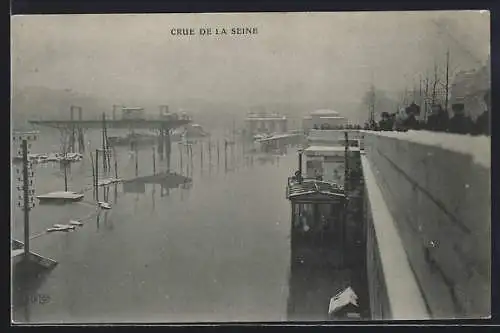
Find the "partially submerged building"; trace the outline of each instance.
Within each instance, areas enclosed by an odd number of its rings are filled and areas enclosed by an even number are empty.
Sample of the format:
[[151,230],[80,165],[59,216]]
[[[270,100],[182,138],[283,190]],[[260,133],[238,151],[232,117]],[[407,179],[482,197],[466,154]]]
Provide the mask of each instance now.
[[321,109],[312,112],[307,116],[303,117],[303,126],[305,133],[312,129],[330,128],[331,129],[338,128],[349,124],[348,119],[340,115],[340,113],[336,111],[327,109]]
[[258,134],[286,133],[288,129],[288,121],[286,116],[280,115],[276,113],[250,113],[245,120],[245,128],[248,135],[254,136]]

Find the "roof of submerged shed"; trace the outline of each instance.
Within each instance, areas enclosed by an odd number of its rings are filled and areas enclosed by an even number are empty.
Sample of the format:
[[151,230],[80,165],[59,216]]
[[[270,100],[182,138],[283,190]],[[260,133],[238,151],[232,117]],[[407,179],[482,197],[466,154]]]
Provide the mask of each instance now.
[[311,111],[311,115],[320,116],[340,116],[340,113],[336,111],[328,109],[318,109],[320,110],[316,110],[312,112]]

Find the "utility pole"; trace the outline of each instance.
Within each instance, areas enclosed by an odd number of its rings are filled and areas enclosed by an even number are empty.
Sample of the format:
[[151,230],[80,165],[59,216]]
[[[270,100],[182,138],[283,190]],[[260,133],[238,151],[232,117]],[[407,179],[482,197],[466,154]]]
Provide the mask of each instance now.
[[[51,259],[43,257],[30,251],[30,225],[29,214],[31,209],[35,207],[34,196],[35,193],[33,180],[34,176],[33,166],[28,157],[29,151],[31,147],[31,143],[28,142],[37,140],[37,134],[23,133],[21,135],[17,134],[14,134],[14,142],[20,142],[20,148],[18,145],[18,156],[22,155],[22,171],[16,167],[17,181],[22,182],[22,186],[18,183],[17,188],[18,191],[22,191],[22,195],[19,195],[18,207],[22,208],[24,215],[24,246],[23,261],[28,263],[28,261],[44,268],[52,268],[58,263]],[[19,176],[22,172],[22,177]]]
[[60,166],[61,166],[63,170],[64,184],[64,189],[67,193],[68,187],[67,170],[69,162],[67,155],[68,151],[68,149],[71,149],[71,142],[72,138],[71,137],[73,134],[71,130],[69,132],[69,141],[68,138],[68,133],[67,129],[62,129],[61,134],[61,145],[63,158],[60,162]]
[[30,206],[29,199],[30,181],[33,182],[29,178],[28,165],[29,161],[28,160],[28,149],[27,140],[23,140],[22,143],[23,168],[23,193],[24,225],[24,252],[25,260],[29,259],[30,248],[29,239],[30,234],[29,221],[29,216]]

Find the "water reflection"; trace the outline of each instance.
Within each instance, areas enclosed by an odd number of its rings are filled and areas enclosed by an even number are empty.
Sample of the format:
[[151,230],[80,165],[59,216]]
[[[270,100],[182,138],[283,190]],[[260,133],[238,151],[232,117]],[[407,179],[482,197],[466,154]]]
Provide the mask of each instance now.
[[[138,260],[116,257],[104,245],[99,253],[95,251],[96,246],[85,246],[87,252],[77,260],[89,265],[85,273],[91,281],[102,274],[102,268],[108,261],[113,263],[107,275],[119,280],[121,268],[146,281],[143,291],[137,289],[134,283],[129,284],[130,292],[125,293],[134,297],[120,295],[111,278],[101,278],[99,285],[110,293],[105,297],[100,295],[87,279],[72,273],[56,276],[48,283],[48,288],[72,289],[61,280],[75,281],[94,292],[94,300],[87,298],[83,300],[69,290],[60,291],[65,295],[54,308],[54,316],[64,320],[65,308],[75,306],[72,315],[79,320],[84,320],[96,314],[90,308],[103,305],[103,316],[119,309],[137,315],[136,319],[158,308],[176,308],[179,314],[192,315],[191,320],[199,319],[193,311],[202,311],[194,300],[199,298],[202,305],[224,312],[228,304],[254,309],[259,309],[258,296],[246,297],[247,294],[272,293],[276,285],[286,285],[287,230],[272,226],[266,222],[269,218],[276,222],[289,212],[288,205],[283,205],[281,175],[289,171],[286,159],[269,155],[262,160],[256,155],[249,154],[241,144],[229,145],[223,139],[178,145],[178,149],[173,149],[172,160],[177,175],[189,178],[188,182],[156,183],[127,182],[100,187],[98,197],[104,201],[114,200],[113,209],[98,211],[88,219],[90,234],[86,239],[91,245],[102,240],[95,236],[94,221],[97,231],[103,234],[114,228],[113,218],[120,216],[119,233],[113,232],[107,233],[106,241],[117,242],[113,237],[120,237],[119,242],[137,242],[138,246],[128,250],[135,251]],[[163,162],[152,165],[151,146],[128,159],[128,150],[119,151],[118,167],[121,178],[128,180],[136,176],[151,175],[165,169]],[[160,211],[166,200],[180,200],[189,202],[168,206],[170,224],[152,223],[150,228],[144,228],[137,223],[124,223],[134,215],[132,202],[135,198],[135,213]],[[164,248],[169,255],[164,257],[156,256],[157,265],[152,264],[146,273],[136,263]],[[276,294],[263,301],[264,308],[269,302],[278,304],[271,309],[282,316],[286,297]],[[76,181],[85,184],[84,177],[90,178],[90,163],[87,163],[87,171],[74,167],[72,177]],[[278,189],[270,198],[253,200],[238,207],[242,199],[257,197],[264,189]],[[269,273],[267,280],[272,282],[260,282],[258,276],[270,266],[275,267],[276,259],[284,266]],[[199,231],[181,224],[189,213],[188,219],[199,222]],[[75,249],[79,249],[85,231],[84,227],[78,237],[73,237]],[[156,291],[159,285],[171,294],[171,300],[166,299]],[[216,276],[218,282],[204,286],[204,276]],[[156,236],[166,234],[173,239],[168,245]],[[268,250],[277,256],[271,260],[262,257]],[[260,244],[263,237],[262,243],[273,244],[263,252]],[[103,258],[98,264],[92,262],[97,255]],[[234,186],[222,178],[227,174],[225,179],[239,183]],[[71,262],[70,258],[75,255],[68,252],[66,262]],[[185,247],[187,242],[189,247],[186,251],[174,251]],[[283,173],[275,167],[279,164],[283,169]],[[151,220],[160,218],[151,213]],[[174,290],[183,290],[176,297]],[[100,173],[100,178],[105,178],[108,174]],[[92,203],[94,209],[96,200],[88,200]],[[36,313],[42,320],[44,315]],[[76,191],[78,184],[72,184]],[[266,184],[262,186],[264,176]],[[257,214],[248,214],[260,210]],[[188,212],[183,208],[189,206]]]
[[350,194],[350,199],[347,205],[340,204],[330,205],[318,203],[314,204],[305,202],[294,204],[292,215],[291,249],[290,256],[289,295],[287,311],[289,320],[296,321],[323,320],[337,320],[328,314],[329,302],[333,296],[349,287],[353,289],[359,298],[356,310],[362,318],[369,318],[370,314],[368,296],[366,268],[366,248],[357,241],[363,238],[364,227],[361,223],[363,212],[363,201],[361,196],[357,197],[352,194],[362,191],[362,183],[358,180],[353,180],[348,188],[355,189]]
[[105,211],[103,212],[104,226],[105,226],[107,230],[113,230],[114,228],[113,221],[109,216],[110,212],[109,211]]
[[96,230],[99,231],[100,227],[100,212],[99,210],[96,216]]
[[42,305],[49,301],[48,295],[38,293],[38,291],[50,272],[51,271],[29,262],[22,261],[12,267],[12,295],[13,317],[14,321],[19,322],[31,322],[31,307],[39,304]]

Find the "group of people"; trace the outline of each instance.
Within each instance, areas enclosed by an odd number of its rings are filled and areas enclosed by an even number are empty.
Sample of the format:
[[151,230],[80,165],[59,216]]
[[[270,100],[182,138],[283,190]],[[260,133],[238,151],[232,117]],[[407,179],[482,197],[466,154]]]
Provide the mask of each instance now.
[[458,103],[452,104],[452,108],[453,116],[450,118],[447,111],[440,105],[436,104],[431,107],[431,112],[425,121],[420,121],[415,117],[420,114],[420,107],[414,103],[403,109],[398,113],[389,114],[388,112],[382,112],[381,119],[378,123],[366,124],[365,129],[387,131],[398,130],[396,131],[417,130],[421,129],[424,130],[462,134],[483,135],[490,135],[489,117],[490,94],[489,92],[483,97],[487,106],[486,110],[474,121],[465,112],[465,108],[463,103]]

